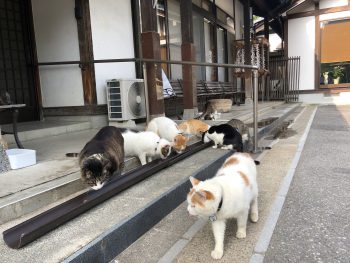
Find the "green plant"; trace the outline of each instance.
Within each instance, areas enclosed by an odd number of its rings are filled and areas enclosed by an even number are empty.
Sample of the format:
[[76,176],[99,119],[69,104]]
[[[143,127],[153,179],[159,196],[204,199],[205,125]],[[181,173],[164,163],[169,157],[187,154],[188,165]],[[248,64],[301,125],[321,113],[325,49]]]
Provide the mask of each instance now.
[[334,78],[339,78],[337,77],[342,78],[344,75],[344,71],[345,71],[344,67],[340,66],[335,66],[333,69],[333,74]]

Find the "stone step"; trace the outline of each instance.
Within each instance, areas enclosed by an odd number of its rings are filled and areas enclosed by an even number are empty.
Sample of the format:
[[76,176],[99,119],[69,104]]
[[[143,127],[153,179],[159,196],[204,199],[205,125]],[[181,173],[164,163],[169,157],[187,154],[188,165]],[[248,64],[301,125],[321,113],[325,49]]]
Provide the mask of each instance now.
[[[48,137],[80,131],[91,129],[92,127],[91,123],[86,121],[79,122],[73,121],[68,121],[46,120],[48,121],[24,122],[18,124],[18,136],[25,149],[26,147],[25,142],[40,138]],[[15,144],[14,136],[10,134],[3,135],[5,140],[9,144],[11,148],[18,148]],[[2,125],[1,129],[4,131],[12,132],[12,125]]]
[[[77,164],[56,179],[55,179],[29,187],[20,191],[12,193],[8,193],[5,197],[0,197],[0,213],[7,215],[0,218],[0,224],[14,219],[34,211],[75,193],[88,189],[81,181],[78,167]],[[288,116],[298,104],[293,104],[289,105],[278,105],[277,108],[271,109],[271,107],[263,108],[259,115],[259,119],[263,119],[271,115],[277,116],[278,121],[275,122],[274,126]],[[129,171],[138,167],[140,164],[137,158],[127,158],[125,164],[125,171]],[[59,161],[55,160],[50,166],[48,163],[40,164],[46,167],[60,166]],[[266,133],[267,127],[262,127],[259,132],[260,137]],[[250,113],[250,118],[246,116],[243,119],[247,122],[252,122],[252,117]],[[199,140],[194,137],[192,137],[190,144]],[[217,120],[215,124],[226,121]]]
[[[0,246],[0,253],[6,262],[15,258],[19,261],[34,262],[40,254],[40,261],[60,261],[64,259],[68,262],[84,262],[83,257],[91,257],[96,254],[90,261],[101,262],[101,258],[113,258],[118,250],[118,254],[129,245],[183,201],[184,193],[188,191],[188,176],[196,174],[203,176],[212,176],[225,158],[230,154],[226,151],[210,148],[197,153],[190,157],[174,165],[155,174],[149,178],[123,192],[75,219],[42,237],[25,248],[17,251],[11,250],[2,242]],[[71,197],[67,197],[20,218],[4,224],[0,227],[2,231],[61,202]],[[292,106],[288,105],[284,107],[290,110],[282,111],[278,114],[286,114],[298,108],[298,103]],[[114,241],[121,236],[125,236],[126,232],[128,236],[126,243]],[[108,257],[102,256],[107,250],[112,252]],[[105,244],[111,244],[117,248],[105,248]],[[261,113],[262,118],[267,117]]]

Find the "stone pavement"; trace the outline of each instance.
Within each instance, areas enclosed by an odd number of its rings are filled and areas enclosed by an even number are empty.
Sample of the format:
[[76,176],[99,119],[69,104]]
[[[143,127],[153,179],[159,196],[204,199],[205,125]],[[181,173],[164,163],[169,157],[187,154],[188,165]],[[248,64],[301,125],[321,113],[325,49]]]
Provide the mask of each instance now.
[[317,111],[302,153],[292,182],[268,249],[263,262],[350,262],[350,139],[350,106],[320,106]]
[[[176,262],[181,263],[204,262],[248,262],[252,263],[289,262],[350,262],[350,231],[349,227],[350,209],[350,106],[321,106],[317,107],[308,106],[297,116],[293,116],[294,122],[288,129],[285,137],[278,139],[272,150],[268,151],[261,159],[261,163],[258,167],[259,201],[259,222],[255,224],[249,222],[247,229],[247,239],[239,240],[234,236],[236,225],[235,220],[230,220],[226,229],[224,257],[220,260],[213,260],[209,255],[214,246],[214,240],[210,224],[207,220],[198,220],[191,225],[194,219],[188,216],[185,202],[165,218],[152,229],[112,261],[120,263],[129,262]],[[266,248],[263,252],[258,253],[259,247],[263,242]]]

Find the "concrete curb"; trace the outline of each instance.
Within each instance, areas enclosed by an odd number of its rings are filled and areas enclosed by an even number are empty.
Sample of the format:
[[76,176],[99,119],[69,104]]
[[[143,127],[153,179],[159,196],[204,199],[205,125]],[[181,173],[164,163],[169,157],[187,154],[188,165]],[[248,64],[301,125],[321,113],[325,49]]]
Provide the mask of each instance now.
[[[71,263],[86,262],[109,262],[125,249],[129,246],[150,229],[163,218],[172,211],[186,199],[186,195],[190,187],[190,183],[188,179],[185,179],[150,203],[108,231],[107,231],[96,239],[63,261],[64,263],[73,262]],[[232,154],[232,152],[228,152],[223,155],[199,170],[194,176],[200,180],[204,180],[213,176],[226,158]]]
[[267,250],[274,230],[284,203],[292,180],[303,149],[305,143],[313,121],[315,115],[317,110],[317,107],[313,112],[308,123],[303,135],[300,140],[295,154],[292,162],[288,171],[281,184],[280,188],[274,201],[268,217],[265,223],[264,227],[257,243],[254,249],[253,255],[251,257],[249,263],[258,263],[263,262],[265,254]]

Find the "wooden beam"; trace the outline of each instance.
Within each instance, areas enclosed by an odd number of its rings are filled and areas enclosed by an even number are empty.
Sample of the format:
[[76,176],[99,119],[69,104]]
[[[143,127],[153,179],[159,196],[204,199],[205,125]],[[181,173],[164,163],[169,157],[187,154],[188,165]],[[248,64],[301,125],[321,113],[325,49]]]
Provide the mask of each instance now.
[[[180,0],[181,29],[182,41],[181,49],[182,61],[195,61],[195,47],[193,41],[193,22],[192,5],[192,1],[184,0]],[[183,99],[184,107],[184,118],[193,118],[198,111],[197,104],[197,95],[195,71],[194,66],[184,65],[182,66],[183,84],[183,91],[184,95]]]
[[78,106],[58,107],[51,107],[43,108],[44,116],[81,116],[106,115],[107,113],[107,105],[105,104],[103,105],[92,105]]
[[81,65],[80,65],[82,77],[84,100],[84,105],[96,105],[97,103],[96,87],[95,78],[95,73],[94,64],[89,62],[94,61],[92,40],[91,23],[90,14],[89,1],[83,0],[75,0],[75,15],[77,22],[79,44],[79,48]]
[[24,3],[27,5],[25,9],[28,14],[29,21],[28,26],[31,44],[32,52],[32,61],[34,64],[33,68],[34,74],[34,84],[36,96],[36,101],[38,108],[38,116],[41,121],[44,117],[42,107],[42,96],[41,89],[40,76],[38,64],[37,50],[35,37],[34,22],[32,8],[32,4],[31,0],[28,0]]
[[[160,60],[160,37],[157,31],[157,23],[156,10],[151,3],[154,1],[144,0],[140,0],[141,8],[142,31],[141,35],[142,55],[143,58]],[[147,80],[147,87],[149,116],[147,117],[150,119],[160,116],[164,116],[165,111],[164,106],[164,102],[162,80],[161,64],[150,63],[146,63],[146,76],[144,76]]]
[[250,34],[250,0],[246,0],[244,3],[244,41],[245,59],[245,64],[250,64],[251,51]]
[[[250,30],[250,18],[251,20],[250,13],[250,0],[245,0],[244,3],[243,9],[244,13],[244,44],[245,64],[247,65],[251,64],[251,51]],[[246,99],[251,100],[253,99],[252,83],[251,72],[250,70],[246,70],[245,79],[244,84],[245,82],[245,95]]]
[[266,17],[264,19],[264,36],[268,41],[269,39],[269,33],[270,35],[269,28],[269,19],[270,18]]
[[293,19],[306,17],[313,16],[318,16],[324,14],[334,13],[337,12],[348,11],[350,10],[350,6],[348,5],[344,6],[336,7],[321,9],[308,11],[292,14],[287,15],[287,19]]

